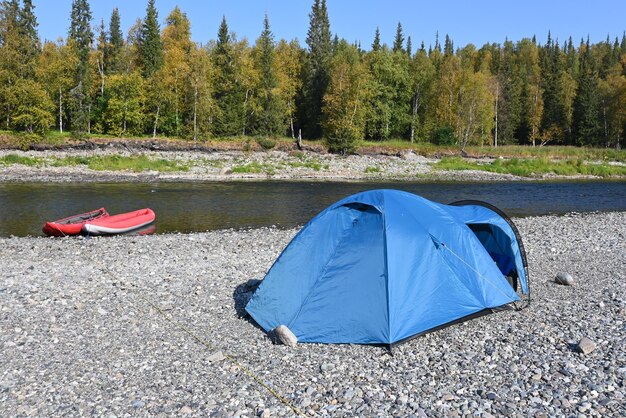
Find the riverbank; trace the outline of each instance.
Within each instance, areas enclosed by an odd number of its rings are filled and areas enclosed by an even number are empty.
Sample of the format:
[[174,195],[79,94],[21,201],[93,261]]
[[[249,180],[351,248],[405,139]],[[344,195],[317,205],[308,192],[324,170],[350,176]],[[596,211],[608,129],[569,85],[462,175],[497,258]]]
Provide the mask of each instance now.
[[529,168],[513,159],[482,157],[463,158],[459,157],[426,157],[409,150],[390,155],[384,153],[341,156],[315,151],[276,150],[266,151],[249,151],[227,150],[214,151],[196,150],[169,151],[122,149],[116,148],[99,149],[77,149],[28,151],[0,150],[0,182],[147,182],[257,180],[313,180],[328,181],[351,180],[450,181],[511,181],[564,178],[579,179],[601,177],[588,174],[563,175],[557,173],[599,173],[604,178],[626,178],[626,164],[619,162],[587,162],[581,170],[580,162],[567,163],[555,162],[553,170],[535,165]]
[[[538,217],[515,219],[528,253],[533,305],[523,311],[500,312],[440,330],[398,346],[393,356],[374,346],[303,344],[294,349],[272,344],[257,326],[241,314],[252,289],[245,284],[251,279],[260,279],[298,229],[225,230],[205,233],[82,239],[0,238],[0,343],[4,357],[0,365],[0,416],[96,415],[101,416],[153,415],[236,416],[288,416],[294,413],[220,353],[227,354],[307,415],[363,416],[458,416],[476,413],[486,416],[529,416],[548,415],[623,416],[626,391],[626,292],[623,260],[626,249],[626,212]],[[167,321],[151,303],[214,347],[208,348]],[[572,348],[583,336],[593,340],[598,348],[585,356]],[[555,284],[552,279],[560,270],[572,274],[576,285],[568,287]]]

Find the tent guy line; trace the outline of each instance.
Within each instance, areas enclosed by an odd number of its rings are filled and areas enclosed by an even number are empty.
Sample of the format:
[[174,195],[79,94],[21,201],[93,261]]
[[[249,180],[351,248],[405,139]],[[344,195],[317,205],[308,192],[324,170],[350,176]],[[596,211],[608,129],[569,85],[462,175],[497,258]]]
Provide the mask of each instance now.
[[[132,286],[127,288],[163,317],[167,321],[184,333],[191,337],[210,351],[216,351],[220,350],[216,346],[197,334],[191,329],[168,314],[154,302],[142,294],[141,290],[146,290],[150,293],[155,293],[153,289],[149,288],[145,289],[141,289],[133,283]],[[220,351],[226,359],[256,382],[282,403],[293,411],[297,416],[305,417],[307,416],[303,413],[286,398],[280,394],[261,378],[246,367],[229,354]],[[115,280],[121,282],[121,280],[112,272],[106,268],[101,270]]]

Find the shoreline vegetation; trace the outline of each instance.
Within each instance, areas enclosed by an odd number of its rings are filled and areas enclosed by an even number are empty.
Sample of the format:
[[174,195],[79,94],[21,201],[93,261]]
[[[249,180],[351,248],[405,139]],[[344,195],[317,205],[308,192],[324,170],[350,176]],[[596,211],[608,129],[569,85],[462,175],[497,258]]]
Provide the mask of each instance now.
[[[57,135],[51,129],[68,132],[76,138],[131,136],[173,137],[196,141],[242,136],[267,148],[275,142],[262,138],[290,136],[318,141],[328,151],[342,155],[358,153],[365,141],[390,142],[399,147],[412,147],[413,142],[456,148],[463,154],[473,147],[507,144],[622,148],[626,129],[626,33],[608,36],[605,40],[592,43],[590,39],[555,39],[549,31],[544,41],[536,36],[497,43],[456,45],[450,35],[437,33],[434,46],[410,37],[398,22],[393,44],[382,42],[389,35],[372,26],[373,40],[345,40],[340,32],[332,33],[326,0],[313,1],[306,40],[276,38],[267,13],[257,39],[238,38],[223,16],[215,38],[194,42],[190,17],[177,5],[170,11],[156,9],[155,0],[146,0],[146,14],[124,34],[119,9],[112,8],[109,22],[92,27],[92,14],[89,0],[73,0],[67,37],[44,42],[39,38],[36,8],[31,1],[12,0],[0,3],[0,121],[7,132],[21,134],[24,148],[38,136]],[[571,170],[578,163],[552,169],[537,167],[507,171],[524,173],[547,172],[588,174],[586,169]],[[589,174],[613,175],[614,169],[602,169]]]
[[322,141],[302,141],[300,146],[289,138],[237,137],[211,141],[193,141],[167,138],[151,139],[138,137],[129,139],[97,137],[79,141],[58,134],[26,144],[20,136],[5,134],[0,137],[0,181],[142,181],[146,180],[183,181],[261,179],[380,180],[424,180],[489,181],[564,178],[626,178],[626,150],[554,146],[539,147],[517,146],[486,147],[470,146],[461,154],[455,146],[439,146],[428,143],[408,143],[404,141],[360,141],[353,155],[344,156],[328,153]]

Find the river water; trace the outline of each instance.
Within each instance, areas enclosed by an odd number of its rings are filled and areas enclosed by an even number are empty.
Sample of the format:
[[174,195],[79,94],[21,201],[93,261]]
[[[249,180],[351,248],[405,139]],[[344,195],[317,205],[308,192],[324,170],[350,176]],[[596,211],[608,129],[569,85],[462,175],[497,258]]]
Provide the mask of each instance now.
[[103,207],[113,214],[149,207],[157,213],[157,233],[180,232],[184,233],[229,228],[243,228],[269,226],[273,225],[286,228],[304,224],[327,206],[342,198],[359,191],[382,188],[402,189],[441,203],[467,199],[483,200],[500,208],[510,216],[522,216],[600,211],[626,211],[626,181],[600,181],[500,182],[479,183],[471,182],[360,182],[242,181],[238,182],[124,183],[97,183],[69,184],[49,183],[12,183],[0,184],[0,236],[42,235],[41,228],[44,222]]

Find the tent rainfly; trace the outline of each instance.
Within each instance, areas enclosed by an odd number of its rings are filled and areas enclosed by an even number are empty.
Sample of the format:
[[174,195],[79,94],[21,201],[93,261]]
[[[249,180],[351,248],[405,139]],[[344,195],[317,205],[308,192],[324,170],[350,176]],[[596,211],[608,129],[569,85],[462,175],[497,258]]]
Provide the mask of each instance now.
[[468,201],[447,205],[436,203],[410,193],[394,190],[372,190],[352,195],[330,206],[306,224],[285,249],[268,272],[246,307],[247,311],[260,326],[269,331],[280,325],[286,325],[301,342],[377,344],[390,346],[435,329],[510,305],[529,293],[526,259],[521,239],[512,222],[498,209],[480,202]]

